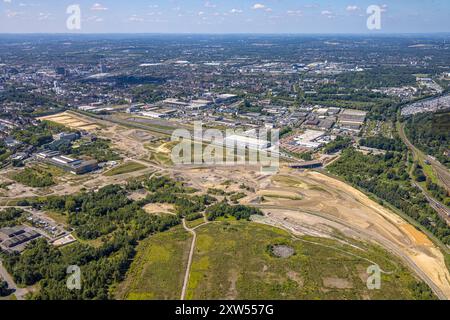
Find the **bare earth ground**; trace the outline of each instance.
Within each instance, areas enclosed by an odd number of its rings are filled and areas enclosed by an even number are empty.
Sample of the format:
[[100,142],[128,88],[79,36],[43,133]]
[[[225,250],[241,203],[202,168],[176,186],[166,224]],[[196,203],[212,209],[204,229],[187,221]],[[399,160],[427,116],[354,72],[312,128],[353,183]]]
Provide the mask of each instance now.
[[174,212],[174,205],[168,204],[154,203],[152,203],[147,205],[143,208],[147,213],[152,214],[173,214]]
[[299,173],[285,169],[281,174],[273,177],[266,190],[277,190],[281,186],[288,190],[299,190],[303,197],[301,201],[294,201],[282,199],[259,205],[273,222],[283,225],[289,223],[294,232],[308,234],[312,231],[316,235],[323,233],[331,237],[330,228],[337,230],[346,235],[365,239],[379,244],[401,257],[424,279],[442,297],[450,298],[450,275],[444,261],[444,257],[439,248],[430,241],[426,235],[419,231],[399,216],[370,199],[364,194],[342,182],[316,172]]
[[[422,279],[426,282],[441,299],[450,299],[450,275],[444,261],[444,257],[439,249],[426,235],[419,231],[398,215],[378,204],[359,191],[344,183],[317,172],[300,172],[284,168],[275,176],[261,174],[258,167],[243,166],[223,167],[202,167],[170,166],[143,161],[148,158],[149,151],[145,148],[146,140],[141,130],[129,129],[105,122],[77,116],[77,120],[95,124],[102,128],[95,130],[98,136],[111,139],[115,148],[127,159],[144,164],[148,169],[141,171],[110,177],[106,177],[99,173],[83,177],[70,177],[57,186],[43,190],[27,188],[17,184],[8,187],[8,191],[2,190],[0,197],[1,202],[16,197],[34,196],[43,194],[68,194],[77,192],[83,187],[90,190],[109,184],[123,183],[126,179],[156,172],[183,179],[191,186],[203,191],[212,188],[243,192],[248,195],[239,202],[261,208],[266,215],[258,220],[260,222],[278,226],[289,230],[296,234],[333,238],[339,240],[339,232],[347,237],[374,242],[400,257]],[[336,286],[345,286],[334,279],[327,279]],[[0,180],[7,180],[5,170],[0,175]],[[168,153],[169,149],[164,146],[159,150]]]

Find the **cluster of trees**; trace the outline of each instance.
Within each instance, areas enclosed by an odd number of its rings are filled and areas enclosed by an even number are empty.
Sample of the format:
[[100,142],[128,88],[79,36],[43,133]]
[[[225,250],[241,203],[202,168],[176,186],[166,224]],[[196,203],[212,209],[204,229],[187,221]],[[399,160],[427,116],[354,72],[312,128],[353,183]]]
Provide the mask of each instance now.
[[87,156],[95,159],[99,162],[116,161],[122,159],[119,155],[111,149],[109,140],[101,139],[95,139],[97,140],[87,143],[82,143],[81,145],[74,147],[72,142],[68,141],[60,141],[56,144],[54,143],[50,144],[46,147],[52,150],[61,152],[63,154],[73,155],[74,157]]
[[[34,207],[57,212],[68,215],[68,222],[71,227],[75,229],[78,236],[82,239],[89,240],[93,240],[119,230],[130,228],[139,235],[146,234],[155,224],[155,217],[147,214],[141,208],[139,203],[128,199],[126,190],[122,187],[117,185],[111,185],[105,187],[94,193],[81,193],[76,195],[62,196],[52,196],[34,200],[28,203]],[[175,222],[180,220],[176,217]]]
[[259,209],[242,205],[233,206],[224,201],[211,206],[206,209],[206,216],[209,221],[213,221],[220,217],[226,217],[230,216],[235,218],[238,220],[249,220],[251,215],[262,215],[262,213]]
[[414,164],[413,171],[413,176],[416,181],[420,183],[425,181],[425,187],[427,190],[434,198],[448,206],[450,206],[450,198],[447,190],[443,187],[431,181],[431,179],[425,175],[424,171],[422,166],[418,164]]
[[0,165],[5,161],[8,159],[11,154],[11,153],[6,146],[3,141],[0,141]]
[[83,156],[87,156],[95,159],[99,162],[103,162],[114,161],[120,160],[121,158],[117,153],[112,150],[110,144],[111,144],[109,140],[101,139],[97,139],[90,143],[85,143],[76,148],[72,148],[64,153],[72,154],[76,157]]
[[185,194],[181,194],[169,193],[162,191],[157,191],[139,202],[140,206],[150,203],[161,203],[174,204],[176,212],[179,217],[185,217],[192,214],[202,212],[206,209],[207,206],[215,202],[216,200],[215,198],[208,195],[194,196],[189,196]]
[[413,173],[414,179],[418,182],[424,182],[428,179],[427,178],[425,174],[421,165],[418,164],[414,166]]
[[[43,239],[34,240],[22,254],[0,252],[6,268],[13,276],[16,282],[22,285],[34,285],[39,283],[40,290],[30,298],[38,299],[109,299],[116,284],[122,280],[135,254],[135,248],[139,241],[156,232],[162,232],[180,223],[180,217],[184,217],[188,220],[194,220],[202,217],[204,211],[208,212],[208,218],[212,220],[220,216],[233,216],[239,219],[247,219],[253,214],[262,214],[259,210],[243,206],[231,206],[226,203],[216,204],[217,200],[209,195],[193,195],[191,189],[185,187],[182,183],[164,176],[132,180],[124,187],[116,185],[107,186],[96,192],[65,196],[51,196],[22,202],[21,205],[30,205],[36,208],[58,212],[68,216],[68,223],[75,231],[77,236],[84,240],[100,239],[100,246],[94,247],[86,243],[79,242],[62,248],[57,248],[49,244]],[[141,207],[149,203],[170,203],[175,205],[178,215],[148,215]],[[81,290],[69,290],[66,285],[67,269],[71,264],[81,267]],[[151,192],[144,200],[132,201],[127,196],[129,190],[136,190],[145,188]]]
[[[12,275],[17,283],[24,285],[33,285],[39,282],[40,290],[30,298],[37,299],[49,299],[53,300],[76,299],[90,300],[95,299],[111,299],[112,287],[123,279],[135,254],[135,248],[140,237],[136,234],[122,230],[113,235],[111,239],[97,248],[85,244],[79,243],[60,249],[49,244],[43,239],[39,239],[30,244],[23,254],[3,254],[4,265]],[[71,265],[78,265],[81,270],[81,290],[69,290],[66,285],[68,275],[67,268]],[[153,232],[162,231],[174,224],[174,216],[155,217],[155,224],[149,234]]]
[[[45,240],[39,239],[31,243],[21,255],[13,253],[9,254],[3,252],[2,257],[5,266],[19,284],[26,285],[33,285],[39,282],[40,291],[31,298],[40,299],[108,299],[115,284],[122,280],[135,254],[135,248],[138,242],[156,232],[161,232],[180,223],[180,219],[176,216],[170,215],[157,216],[148,214],[142,210],[139,204],[128,199],[126,191],[122,186],[111,185],[103,188],[94,193],[84,193],[68,196],[54,196],[35,200],[23,204],[67,214],[70,226],[74,228],[78,237],[87,240],[101,238],[101,244],[98,248],[82,243],[76,243],[66,247],[58,248],[48,244]],[[78,265],[81,269],[82,283],[81,290],[70,290],[66,288],[67,267],[71,265]]]
[[0,297],[4,297],[10,295],[11,293],[11,288],[10,290],[6,281],[3,281],[0,277]]
[[450,152],[450,113],[448,110],[444,112],[418,114],[411,117],[406,121],[405,131],[412,143],[424,152],[435,157],[443,164],[450,168],[450,158],[447,153]]
[[410,290],[412,290],[413,294],[414,297],[418,300],[438,300],[438,299],[429,286],[425,283],[421,281],[417,281],[412,283],[409,285]]
[[17,140],[35,147],[40,147],[53,141],[53,134],[59,133],[68,130],[64,126],[54,123],[46,121],[43,121],[36,126],[31,125],[24,128],[20,128],[16,129],[12,132],[12,136]]
[[429,179],[427,179],[426,182],[426,186],[427,190],[431,193],[431,195],[439,201],[443,202],[445,205],[450,206],[450,197],[448,197],[448,193],[446,189],[434,183]]
[[263,109],[263,107],[258,105],[253,105],[250,101],[246,100],[245,99],[244,103],[239,106],[238,111],[240,113],[248,113],[252,112],[257,113],[261,113]]
[[193,221],[199,219],[203,217],[203,214],[199,212],[195,213],[193,213],[186,215],[185,219],[188,221]]
[[425,197],[419,189],[412,184],[407,169],[407,153],[389,152],[384,155],[365,155],[351,148],[343,152],[342,157],[328,167],[330,172],[343,177],[350,183],[371,193],[395,207],[411,217],[425,227],[445,244],[450,244],[450,228],[429,205]]
[[404,67],[398,67],[394,68],[390,67],[384,67],[380,66],[361,72],[354,72],[344,73],[337,76],[336,79],[340,86],[348,88],[354,88],[377,89],[383,87],[399,87],[411,85],[416,85],[416,80],[414,74],[421,73],[427,73],[426,70],[421,70],[424,72],[420,72],[416,68]]
[[0,211],[0,228],[9,227],[11,227],[19,224],[19,220],[22,218],[23,210],[14,208],[7,208],[5,209]]
[[146,84],[139,86],[135,87],[132,89],[133,101],[139,102],[142,103],[153,103],[161,100],[164,98],[164,94],[162,90],[159,89],[157,85],[151,84]]
[[364,138],[359,141],[359,144],[366,147],[379,149],[389,151],[400,151],[398,152],[405,150],[405,147],[401,140],[397,139],[392,139],[384,137],[385,136],[377,135],[379,136],[368,137]]
[[154,176],[144,182],[144,186],[148,191],[152,192],[156,192],[179,193],[183,193],[187,192],[183,182],[177,181],[165,176]]
[[324,152],[327,154],[331,154],[343,149],[344,149],[351,145],[352,141],[351,138],[347,137],[338,136],[335,140],[331,142],[324,147]]
[[293,128],[288,126],[286,127],[285,127],[281,129],[279,134],[280,138],[282,138],[292,133],[293,132]]
[[11,86],[7,86],[5,91],[0,96],[0,103],[13,103],[11,102],[18,103],[25,105],[27,107],[21,112],[32,112],[36,107],[40,107],[45,106],[49,108],[52,107],[58,107],[58,104],[54,101],[54,97],[47,96],[41,93],[36,93],[28,87],[19,87],[12,85]]
[[24,185],[31,187],[40,188],[47,187],[51,186],[55,184],[53,176],[49,171],[41,170],[36,167],[33,168],[26,168],[18,173],[14,174],[12,178],[16,181]]

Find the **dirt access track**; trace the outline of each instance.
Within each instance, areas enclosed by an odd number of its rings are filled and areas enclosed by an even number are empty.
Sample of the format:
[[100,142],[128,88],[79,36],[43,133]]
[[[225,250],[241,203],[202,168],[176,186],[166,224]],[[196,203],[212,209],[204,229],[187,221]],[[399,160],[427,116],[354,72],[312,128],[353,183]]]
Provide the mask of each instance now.
[[[277,175],[261,175],[258,168],[250,168],[245,166],[225,167],[165,167],[165,168],[148,165],[152,170],[157,169],[182,179],[192,186],[203,191],[213,187],[224,188],[226,181],[233,181],[225,190],[241,192],[239,185],[244,184],[256,192],[246,192],[247,196],[240,203],[260,207],[266,214],[263,222],[286,228],[295,233],[323,237],[336,238],[337,231],[348,237],[371,242],[378,244],[401,258],[420,278],[426,282],[441,299],[450,299],[450,276],[441,251],[428,237],[395,213],[373,201],[361,192],[340,181],[314,171],[300,172],[283,167]],[[94,125],[104,125],[108,128],[99,131],[113,142],[115,147],[133,160],[145,154],[144,142],[136,138],[135,131],[103,121],[96,120]],[[76,115],[79,119],[90,123],[92,119]],[[107,183],[116,183],[124,177],[116,176],[113,181]],[[259,201],[262,197],[266,201]]]
[[[416,274],[428,284],[441,299],[450,299],[450,275],[445,263],[444,256],[438,247],[425,234],[418,230],[397,214],[375,202],[361,192],[345,183],[318,172],[299,172],[283,168],[279,174],[268,178],[263,188],[257,191],[258,194],[271,194],[270,198],[256,205],[265,212],[266,216],[264,222],[284,227],[298,234],[304,234],[316,236],[336,237],[336,230],[349,237],[368,241],[378,244],[403,259]],[[288,199],[283,195],[287,192],[297,193],[302,200]],[[277,192],[281,192],[280,198],[276,198]],[[247,198],[248,204],[255,204]]]

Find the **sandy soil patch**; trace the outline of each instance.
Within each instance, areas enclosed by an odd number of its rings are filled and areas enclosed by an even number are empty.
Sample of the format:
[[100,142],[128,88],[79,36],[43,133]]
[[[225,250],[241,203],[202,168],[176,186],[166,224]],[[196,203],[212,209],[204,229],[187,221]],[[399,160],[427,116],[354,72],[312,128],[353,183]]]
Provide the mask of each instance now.
[[419,244],[420,244],[428,246],[433,246],[433,244],[431,241],[425,234],[418,230],[413,226],[409,224],[404,224],[404,225],[400,227],[410,236],[413,241]]
[[175,210],[173,205],[169,204],[154,203],[146,205],[143,209],[148,213],[152,214],[156,214],[163,213],[173,214]]
[[68,127],[73,129],[77,129],[89,131],[95,130],[99,128],[98,126],[93,123],[87,121],[83,119],[77,117],[73,115],[66,112],[65,112],[61,114],[52,115],[39,118],[37,119],[42,120],[44,120],[54,122]]
[[283,226],[288,224],[288,228],[300,234],[333,235],[324,225],[352,237],[375,242],[399,256],[442,297],[450,298],[450,275],[444,261],[444,257],[439,248],[424,234],[408,223],[400,216],[375,202],[359,191],[345,183],[316,172],[300,172],[288,170],[284,170],[281,174],[271,181],[264,190],[277,190],[281,188],[287,192],[300,191],[305,199],[295,202],[289,202],[272,198],[270,202],[259,205],[265,213],[270,212],[270,218]]

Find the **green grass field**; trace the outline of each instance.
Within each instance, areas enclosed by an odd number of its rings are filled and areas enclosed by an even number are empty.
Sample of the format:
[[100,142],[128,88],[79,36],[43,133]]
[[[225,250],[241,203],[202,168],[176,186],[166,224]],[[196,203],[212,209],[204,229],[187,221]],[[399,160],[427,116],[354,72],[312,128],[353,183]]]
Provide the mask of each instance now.
[[190,246],[192,239],[192,235],[184,230],[180,225],[172,230],[152,236],[139,244],[137,254],[127,274],[126,280],[119,285],[116,294],[117,299],[138,300],[167,299],[171,300],[180,298],[181,292]]
[[142,170],[147,168],[143,165],[135,162],[130,161],[123,164],[106,172],[104,175],[107,176],[113,176]]
[[200,218],[192,221],[186,221],[186,224],[188,228],[194,228],[204,223],[205,223],[205,222],[204,218]]
[[[268,226],[245,222],[229,222],[220,224],[213,224],[198,228],[198,241],[192,267],[187,295],[189,299],[366,299],[411,299],[415,297],[410,287],[417,281],[399,261],[381,249],[371,246],[364,246],[364,252],[329,240],[315,238],[310,240],[319,244],[308,243],[293,239],[287,232]],[[395,272],[391,275],[383,274],[381,290],[368,290],[366,286],[367,268],[372,264],[361,257],[376,262],[383,270]],[[268,252],[268,245],[285,244],[295,249],[296,255],[285,259],[275,257]],[[357,258],[340,250],[355,254],[362,258]],[[338,248],[337,250],[322,245]]]
[[[186,299],[389,299],[414,299],[419,297],[414,288],[419,282],[401,262],[381,248],[358,242],[360,249],[331,240],[311,237],[298,239],[280,229],[251,222],[227,220],[208,224],[197,229],[198,236],[187,291]],[[118,297],[129,299],[179,299],[191,236],[179,227],[175,229],[149,238],[140,245],[137,256],[125,281],[119,286]],[[393,273],[382,274],[381,290],[368,290],[366,284],[368,267],[374,263],[370,261],[376,262],[383,270]],[[270,245],[288,245],[295,250],[295,254],[288,258],[278,258],[270,252]]]

